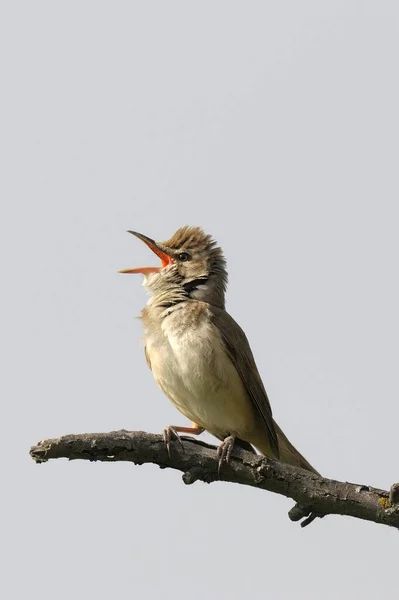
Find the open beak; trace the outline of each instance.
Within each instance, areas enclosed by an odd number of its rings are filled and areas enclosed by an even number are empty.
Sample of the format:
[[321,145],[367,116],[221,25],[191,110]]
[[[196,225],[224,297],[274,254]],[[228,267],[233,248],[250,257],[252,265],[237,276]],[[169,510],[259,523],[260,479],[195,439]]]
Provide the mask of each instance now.
[[158,267],[142,267],[129,269],[125,269],[118,271],[119,273],[134,274],[138,273],[146,275],[150,273],[154,273],[158,272],[163,268],[167,266],[172,263],[172,258],[162,249],[158,246],[156,242],[150,238],[144,235],[134,231],[129,231],[127,232],[132,234],[143,241],[161,260],[161,265]]

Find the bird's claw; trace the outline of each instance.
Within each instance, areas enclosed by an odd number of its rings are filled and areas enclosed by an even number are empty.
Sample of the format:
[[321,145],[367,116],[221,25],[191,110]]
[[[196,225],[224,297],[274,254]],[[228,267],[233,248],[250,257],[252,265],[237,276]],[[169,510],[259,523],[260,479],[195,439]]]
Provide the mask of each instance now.
[[178,441],[181,447],[183,452],[184,452],[184,447],[181,439],[179,435],[175,429],[171,426],[169,426],[163,429],[163,436],[164,442],[168,453],[169,459],[170,457],[170,445],[173,440]]
[[218,465],[218,474],[219,476],[223,462],[229,463],[232,451],[234,447],[235,440],[235,436],[231,435],[224,439],[217,449]]

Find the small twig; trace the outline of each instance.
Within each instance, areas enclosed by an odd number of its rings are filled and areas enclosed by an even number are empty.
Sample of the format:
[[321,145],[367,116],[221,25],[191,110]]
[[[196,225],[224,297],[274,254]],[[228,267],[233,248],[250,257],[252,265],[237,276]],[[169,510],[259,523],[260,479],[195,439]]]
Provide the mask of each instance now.
[[219,475],[216,448],[201,441],[186,437],[181,437],[184,447],[184,452],[177,442],[171,441],[171,451],[169,457],[162,436],[143,432],[134,432],[122,430],[107,433],[69,435],[54,439],[43,440],[31,448],[30,455],[36,462],[41,463],[57,458],[80,459],[92,461],[130,461],[136,464],[153,463],[163,468],[173,468],[183,472],[183,480],[187,485],[199,480],[210,483],[217,480],[247,485],[280,494],[293,499],[298,503],[289,513],[291,520],[303,520],[302,527],[310,523],[313,518],[312,514],[320,516],[331,514],[346,515],[399,528],[399,484],[394,484],[389,492],[364,485],[359,485],[326,479],[304,470],[242,450],[234,449],[230,464],[224,464]]

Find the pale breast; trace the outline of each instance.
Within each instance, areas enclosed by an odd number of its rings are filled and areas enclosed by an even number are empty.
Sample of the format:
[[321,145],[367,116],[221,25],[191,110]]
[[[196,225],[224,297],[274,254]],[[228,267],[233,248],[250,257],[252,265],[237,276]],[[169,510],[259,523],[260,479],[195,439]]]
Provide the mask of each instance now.
[[204,303],[195,303],[196,306],[189,304],[174,311],[155,326],[156,322],[150,327],[146,327],[146,348],[155,380],[177,409],[189,419],[216,435],[236,434],[242,437],[244,433],[254,428],[254,410],[241,379],[226,352],[219,332],[211,322],[209,314]]

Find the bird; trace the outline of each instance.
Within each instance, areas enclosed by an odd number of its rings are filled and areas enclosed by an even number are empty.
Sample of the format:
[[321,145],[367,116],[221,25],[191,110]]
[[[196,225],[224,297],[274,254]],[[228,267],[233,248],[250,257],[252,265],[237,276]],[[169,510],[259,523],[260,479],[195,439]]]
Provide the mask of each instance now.
[[164,437],[169,455],[172,440],[180,440],[179,433],[198,435],[206,430],[221,441],[217,452],[219,473],[224,463],[229,463],[234,446],[257,452],[267,457],[319,474],[316,470],[293,445],[273,418],[270,402],[256,364],[249,342],[244,332],[226,310],[225,301],[228,277],[226,262],[222,249],[213,238],[199,227],[186,225],[180,228],[166,242],[157,242],[143,234],[129,230],[128,232],[146,244],[161,261],[159,266],[124,269],[119,273],[144,275],[143,283],[150,297],[141,314],[144,331],[145,355],[147,363],[159,387],[179,411],[191,422],[190,426],[170,425],[164,429]]

